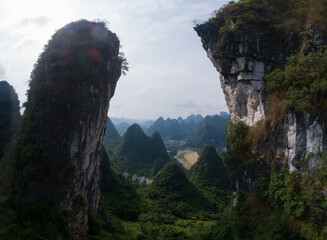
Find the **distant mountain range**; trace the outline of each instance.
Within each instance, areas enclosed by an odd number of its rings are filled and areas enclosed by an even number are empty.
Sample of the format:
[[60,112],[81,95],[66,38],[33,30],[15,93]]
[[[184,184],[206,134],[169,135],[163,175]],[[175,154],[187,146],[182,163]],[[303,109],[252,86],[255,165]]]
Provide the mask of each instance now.
[[108,122],[106,128],[106,130],[104,138],[104,144],[114,141],[120,141],[121,139],[121,137],[119,133],[116,128],[112,122],[110,118],[108,118]]
[[123,136],[127,129],[129,127],[133,124],[135,123],[138,124],[146,133],[147,129],[155,122],[152,120],[145,119],[147,120],[132,119],[120,117],[120,118],[115,117],[111,117],[110,119],[115,126],[120,136]]
[[194,135],[199,124],[202,122],[203,118],[200,114],[196,115],[193,114],[184,119],[180,117],[177,119],[173,119],[167,118],[165,121],[162,116],[156,120],[153,124],[154,125],[150,126],[147,132],[148,135],[151,135],[154,131],[158,131],[163,138],[168,138],[174,140],[179,140]]
[[172,139],[182,139],[185,134],[181,126],[177,120],[168,118],[165,120],[164,121],[163,117],[161,117],[157,119],[152,126],[150,126],[147,132],[148,135],[150,135],[154,133],[156,131],[158,131],[163,138],[167,138],[168,137]]
[[165,120],[161,117],[156,120],[153,125],[148,128],[147,134],[150,135],[155,131],[158,131],[163,138],[174,140],[187,140],[185,145],[193,147],[200,148],[207,144],[211,144],[217,147],[224,147],[226,142],[227,130],[227,121],[230,120],[230,116],[225,112],[221,112],[219,115],[207,116],[204,118],[200,115],[191,115],[185,119],[180,118],[176,119],[172,119],[168,118]]
[[206,116],[197,128],[195,135],[188,140],[187,143],[188,146],[200,148],[207,144],[211,144],[215,146],[216,147],[221,147],[225,146],[226,142],[227,132],[227,127],[228,129],[227,122],[228,118],[216,115],[212,115],[214,116]]
[[[131,125],[138,122],[143,131],[150,137],[155,131],[159,132],[161,137],[167,140],[181,140],[186,141],[186,146],[201,148],[207,144],[212,144],[216,147],[224,147],[225,145],[227,133],[227,126],[226,122],[230,119],[230,115],[226,112],[220,112],[219,115],[208,116],[204,117],[198,114],[197,115],[193,114],[184,119],[181,117],[175,119],[159,117],[156,121],[148,120],[141,120],[121,118],[111,118],[112,124],[107,126],[108,132],[105,136],[105,141],[110,138],[114,138],[118,139],[116,132],[118,132],[121,137]],[[109,130],[114,127],[116,128],[116,130]],[[110,134],[108,131],[113,132]]]

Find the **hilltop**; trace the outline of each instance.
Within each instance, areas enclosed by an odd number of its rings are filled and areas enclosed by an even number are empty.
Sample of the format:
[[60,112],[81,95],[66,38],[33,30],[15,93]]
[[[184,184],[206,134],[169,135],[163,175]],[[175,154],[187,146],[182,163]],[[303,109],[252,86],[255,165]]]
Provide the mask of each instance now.
[[159,133],[155,132],[151,137],[147,137],[139,125],[133,124],[128,128],[123,137],[121,142],[114,151],[114,153],[112,157],[113,167],[117,169],[118,171],[123,172],[127,171],[131,174],[143,175],[148,177],[152,175],[152,170],[155,165],[157,169],[158,164],[155,164],[156,160],[161,159],[164,164],[170,161],[167,151],[161,138]]

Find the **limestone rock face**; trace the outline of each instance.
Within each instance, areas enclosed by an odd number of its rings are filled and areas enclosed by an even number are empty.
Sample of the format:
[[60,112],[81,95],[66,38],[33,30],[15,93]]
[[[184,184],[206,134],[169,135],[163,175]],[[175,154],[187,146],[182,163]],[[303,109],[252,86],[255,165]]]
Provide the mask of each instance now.
[[[325,120],[324,116],[320,115],[314,117],[307,113],[299,113],[289,112],[285,118],[284,123],[287,140],[287,148],[285,148],[285,155],[287,159],[287,163],[289,171],[300,171],[304,172],[307,171],[309,172],[322,165],[322,160],[316,155],[320,152],[327,146],[327,130],[325,127]],[[300,164],[300,160],[307,158],[306,163]]]
[[[266,96],[265,86],[263,78],[265,73],[274,67],[283,65],[285,61],[285,55],[293,49],[293,45],[288,45],[282,52],[278,51],[279,38],[276,30],[268,25],[262,25],[258,24],[242,26],[233,32],[220,37],[217,25],[209,22],[194,28],[200,37],[209,58],[220,74],[220,78],[221,86],[225,95],[226,102],[233,120],[241,120],[251,126],[257,122],[265,118],[268,108]],[[294,36],[290,36],[289,40],[293,40]],[[295,46],[298,44],[294,38]]]
[[90,22],[85,20],[81,20],[67,25],[55,33],[38,60],[32,73],[25,113],[22,122],[21,139],[18,145],[16,185],[16,198],[20,199],[32,196],[51,203],[58,214],[64,211],[69,213],[69,224],[74,236],[78,238],[85,235],[88,230],[88,211],[96,213],[99,207],[100,193],[99,183],[100,175],[99,167],[100,163],[102,142],[104,136],[110,99],[113,97],[116,84],[121,74],[122,59],[119,54],[120,43],[116,35],[108,30],[103,23]]
[[[279,170],[283,169],[287,169],[291,172],[296,171],[304,173],[305,172],[313,176],[315,171],[321,166],[322,161],[319,157],[319,153],[326,149],[327,143],[327,130],[325,126],[326,120],[323,114],[314,117],[307,113],[297,113],[293,111],[289,111],[285,116],[277,125],[272,128],[265,138],[258,145],[257,153],[252,156],[256,160],[239,169],[237,173],[231,180],[233,189],[237,189],[245,193],[252,191],[256,180],[261,177],[269,177],[271,172],[271,166],[265,161],[269,158],[274,158],[275,169]],[[262,158],[263,154],[266,158]]]
[[[268,12],[264,8],[259,11],[251,9],[253,15],[258,16],[263,20],[254,23],[240,25],[235,28],[232,19],[226,20],[226,16],[221,18],[211,19],[206,23],[196,26],[195,30],[200,37],[209,58],[220,74],[221,85],[232,120],[240,120],[251,126],[266,118],[269,108],[269,94],[266,90],[264,76],[276,67],[285,68],[286,59],[299,51],[307,53],[318,51],[321,41],[318,29],[308,24],[308,34],[303,41],[295,30],[282,33],[271,25]],[[234,188],[246,192],[253,190],[255,181],[260,177],[270,176],[271,167],[259,158],[269,151],[275,160],[277,169],[287,168],[291,171],[310,172],[319,167],[322,163],[316,154],[327,146],[326,138],[325,117],[320,115],[313,116],[304,112],[300,114],[291,109],[280,122],[268,132],[264,140],[256,147],[260,149],[252,156],[256,161],[237,171],[231,180]],[[230,16],[245,14],[241,8],[240,12],[229,12]],[[222,26],[230,30],[221,31]]]

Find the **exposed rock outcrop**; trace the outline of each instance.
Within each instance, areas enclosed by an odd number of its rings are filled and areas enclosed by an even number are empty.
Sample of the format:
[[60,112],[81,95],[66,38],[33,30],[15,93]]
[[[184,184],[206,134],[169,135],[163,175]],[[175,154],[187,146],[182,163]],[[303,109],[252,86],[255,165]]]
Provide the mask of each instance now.
[[28,100],[17,144],[14,195],[16,201],[30,197],[51,203],[56,213],[68,212],[70,229],[76,238],[86,235],[88,231],[88,212],[96,213],[99,207],[100,193],[99,181],[100,177],[99,167],[102,154],[102,141],[104,136],[110,99],[113,97],[116,84],[121,74],[121,68],[124,60],[120,57],[119,50],[120,43],[116,35],[107,29],[104,23],[81,20],[67,25],[56,32],[39,58],[31,75],[30,89],[28,93]]
[[[246,24],[234,28],[234,24],[232,20],[229,21],[228,26],[229,30],[219,31],[225,20],[218,19],[214,19],[204,24],[196,26],[195,30],[201,38],[203,46],[207,53],[208,57],[220,74],[220,80],[221,84],[229,111],[233,120],[241,120],[251,126],[265,118],[268,108],[267,95],[263,78],[265,74],[275,67],[284,65],[286,57],[293,53],[299,46],[300,42],[296,33],[290,33],[282,43],[280,33],[273,26],[269,25],[269,15],[266,8],[262,8],[253,10],[256,15],[266,19],[266,21],[258,22],[254,24]],[[241,15],[248,10],[237,9],[236,13],[230,13],[231,15],[236,14]]]
[[[241,120],[251,127],[266,118],[271,103],[265,85],[264,76],[275,68],[284,68],[288,57],[294,55],[296,51],[309,52],[315,52],[319,50],[319,46],[322,42],[321,35],[316,27],[307,24],[307,34],[304,40],[294,28],[281,29],[275,26],[266,4],[254,3],[252,7],[245,2],[243,7],[241,1],[238,8],[232,7],[223,9],[218,12],[216,17],[203,24],[196,26],[195,30],[200,37],[209,58],[219,72],[221,84],[232,120]],[[325,120],[323,113],[314,115],[304,112],[300,112],[290,109],[279,122],[268,131],[263,139],[255,147],[252,152],[252,161],[246,166],[241,167],[233,177],[232,184],[234,188],[246,192],[253,190],[255,181],[262,176],[269,177],[272,167],[270,162],[262,159],[269,152],[274,160],[274,165],[277,169],[286,168],[290,171],[311,172],[318,168],[322,163],[317,154],[327,147]],[[249,11],[256,19],[241,19]],[[240,22],[234,22],[236,18]],[[225,14],[225,10],[229,15]]]

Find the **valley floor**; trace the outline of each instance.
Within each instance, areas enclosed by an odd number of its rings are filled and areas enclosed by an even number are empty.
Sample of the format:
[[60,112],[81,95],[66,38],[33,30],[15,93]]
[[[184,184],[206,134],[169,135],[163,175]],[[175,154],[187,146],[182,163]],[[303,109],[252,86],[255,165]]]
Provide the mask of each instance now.
[[176,156],[175,157],[178,161],[180,163],[185,167],[183,168],[190,169],[192,165],[194,165],[197,161],[199,157],[198,153],[193,151],[185,151],[180,153]]

